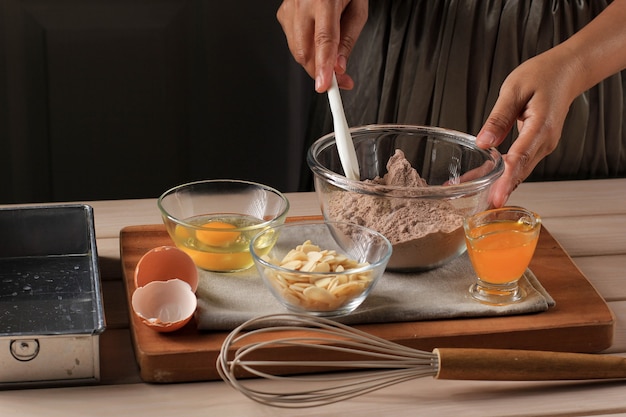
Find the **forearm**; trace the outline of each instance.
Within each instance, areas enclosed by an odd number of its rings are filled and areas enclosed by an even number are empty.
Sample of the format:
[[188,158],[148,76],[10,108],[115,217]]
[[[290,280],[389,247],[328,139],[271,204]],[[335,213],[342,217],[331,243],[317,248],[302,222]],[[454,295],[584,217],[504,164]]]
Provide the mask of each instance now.
[[563,52],[574,56],[573,65],[578,67],[579,75],[574,96],[578,95],[610,76],[626,68],[626,0],[614,0],[608,7],[591,22],[582,29],[560,45],[554,48],[555,52]]

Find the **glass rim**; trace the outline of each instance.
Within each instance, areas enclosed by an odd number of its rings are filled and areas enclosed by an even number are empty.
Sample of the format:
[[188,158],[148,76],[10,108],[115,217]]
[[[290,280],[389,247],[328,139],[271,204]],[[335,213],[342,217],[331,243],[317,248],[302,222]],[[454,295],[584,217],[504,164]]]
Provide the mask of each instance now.
[[[250,242],[250,252],[254,261],[264,266],[281,272],[294,274],[295,273],[316,276],[339,275],[347,275],[376,269],[389,261],[393,250],[392,245],[388,238],[378,231],[354,223],[320,220],[312,220],[310,221],[303,221],[291,222],[269,227],[255,235]],[[369,264],[361,267],[338,272],[304,272],[292,269],[284,268],[266,261],[259,256],[255,250],[255,242],[267,233],[293,227],[306,226],[306,225],[315,226],[344,225],[366,231],[371,235],[381,240],[386,248],[385,255],[375,262]]]
[[[229,232],[242,232],[267,227],[281,219],[285,218],[290,208],[290,203],[286,196],[276,189],[270,186],[252,181],[235,179],[208,179],[189,182],[172,187],[163,192],[157,199],[157,205],[162,215],[171,221],[179,225],[196,230],[220,232],[228,231]],[[251,226],[239,227],[228,229],[207,227],[192,224],[171,214],[163,205],[164,199],[185,188],[206,184],[218,184],[216,183],[231,184],[235,184],[258,187],[279,197],[283,204],[282,210],[277,214],[268,220],[264,220],[260,223]],[[207,213],[212,214],[234,215],[236,214],[241,215],[241,213],[233,213],[222,212],[218,213]]]
[[[350,179],[343,175],[322,166],[317,157],[320,152],[335,144],[335,136],[334,132],[329,133],[316,140],[308,149],[306,160],[313,173],[323,178],[330,183],[340,188],[355,192],[391,197],[406,198],[425,198],[452,197],[482,190],[490,185],[504,173],[504,161],[501,153],[494,147],[486,149],[478,148],[475,144],[476,137],[469,134],[445,128],[430,126],[399,124],[373,124],[350,128],[350,132],[353,137],[353,141],[357,142],[362,139],[364,134],[377,132],[386,133],[421,133],[441,136],[482,154],[487,160],[492,162],[494,166],[489,173],[479,178],[466,181],[458,184],[442,185],[430,185],[424,188],[423,193],[413,187],[373,184],[364,183],[363,181]],[[402,195],[409,190],[416,195]]]

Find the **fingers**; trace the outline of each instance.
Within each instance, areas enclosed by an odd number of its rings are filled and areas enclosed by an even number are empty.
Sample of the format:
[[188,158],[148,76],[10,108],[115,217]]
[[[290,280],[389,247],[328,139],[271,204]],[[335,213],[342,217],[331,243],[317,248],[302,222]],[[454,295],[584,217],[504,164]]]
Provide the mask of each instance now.
[[285,0],[279,8],[276,15],[286,37],[289,49],[296,62],[300,64],[312,78],[315,78],[315,50],[313,44],[315,25],[315,17],[314,12],[309,6],[310,2],[306,2],[302,3],[298,1]]
[[505,167],[504,173],[501,178],[494,183],[490,191],[490,195],[489,199],[492,206],[497,208],[504,206],[513,192],[526,177],[518,172],[519,170],[519,165],[516,165],[515,158],[511,156],[510,159],[508,154],[503,156]]
[[[519,103],[524,101],[519,99],[517,92],[509,88],[506,88],[506,82],[502,88],[499,96],[492,110],[483,126],[476,137],[476,143],[478,147],[485,148],[496,147],[501,144],[511,130],[519,115],[522,110]],[[490,191],[490,201],[493,207],[500,207],[504,205],[518,184],[519,168],[513,161],[519,159],[512,155],[509,162],[506,157],[508,156],[504,155],[505,170],[501,178],[496,181]]]
[[341,29],[339,43],[337,53],[337,59],[335,65],[335,71],[339,76],[346,75],[346,77],[339,77],[338,80],[340,87],[347,88],[347,86],[342,86],[340,79],[345,79],[352,83],[352,79],[346,74],[348,59],[367,20],[368,16],[368,0],[351,0],[343,12],[340,25]]
[[503,84],[498,98],[490,114],[477,137],[476,142],[479,147],[486,148],[500,145],[512,129],[514,123],[518,123],[519,135],[503,157],[505,166],[504,174],[492,187],[490,194],[491,203],[496,207],[504,205],[513,191],[529,176],[540,161],[554,150],[558,144],[568,105],[553,98],[560,95],[549,90],[555,85],[547,87],[536,81],[537,77],[530,76],[519,69],[511,74]]
[[337,80],[340,87],[344,89],[352,89],[354,84],[352,78],[346,72],[348,59],[367,19],[368,9],[368,0],[347,0],[328,3],[319,3],[316,14],[314,42],[315,48],[315,87],[317,92],[325,92],[330,87],[333,71],[338,75]]
[[476,137],[476,144],[482,148],[486,148],[498,146],[504,140],[511,130],[523,108],[525,101],[515,89],[507,87],[506,80],[500,91],[500,94],[495,104],[486,121]]
[[352,89],[355,81],[346,73],[348,59],[364,25],[367,19],[368,7],[368,0],[284,0],[277,12],[277,17],[287,38],[289,48],[294,58],[307,72],[315,81],[315,89],[319,92],[325,92],[330,87],[333,72],[336,72],[339,86],[344,89]]
[[314,44],[315,52],[315,89],[319,92],[324,92],[331,86],[332,77],[337,61],[340,35],[341,15],[343,11],[343,2],[330,2],[328,3],[318,3],[315,14]]
[[[561,136],[562,123],[552,124],[542,116],[535,114],[530,110],[520,115],[519,134],[517,138],[503,157],[505,166],[504,174],[493,186],[491,192],[491,201],[494,206],[500,207],[505,204],[513,191],[527,178],[542,159],[554,151]],[[534,103],[528,103],[531,108]]]

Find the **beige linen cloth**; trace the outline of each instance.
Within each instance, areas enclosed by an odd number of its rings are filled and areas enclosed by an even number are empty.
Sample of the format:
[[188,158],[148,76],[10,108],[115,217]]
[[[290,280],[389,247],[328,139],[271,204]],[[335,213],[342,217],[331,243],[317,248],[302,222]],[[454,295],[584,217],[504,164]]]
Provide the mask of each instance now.
[[[527,270],[520,283],[528,295],[522,301],[506,306],[493,306],[480,303],[469,296],[468,289],[475,280],[475,275],[466,253],[438,269],[419,273],[399,273],[385,272],[363,304],[350,315],[336,318],[340,322],[352,324],[416,321],[442,319],[512,315],[543,312],[556,304],[531,271]],[[288,311],[270,292],[265,286],[255,267],[245,271],[236,273],[216,273],[200,271],[200,283],[197,291],[198,303],[196,318],[199,330],[231,330],[245,321],[254,317]]]

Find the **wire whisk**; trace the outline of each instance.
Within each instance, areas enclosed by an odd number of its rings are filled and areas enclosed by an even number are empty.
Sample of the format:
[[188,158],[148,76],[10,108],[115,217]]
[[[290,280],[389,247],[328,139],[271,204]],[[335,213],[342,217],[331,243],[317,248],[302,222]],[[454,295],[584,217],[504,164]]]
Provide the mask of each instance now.
[[[572,353],[497,349],[440,348],[427,352],[398,344],[329,319],[302,314],[291,313],[261,316],[247,321],[232,331],[223,342],[216,364],[218,372],[223,380],[246,396],[260,403],[283,408],[300,408],[327,405],[370,393],[383,388],[417,378],[430,377],[445,379],[521,381],[626,378],[626,358],[614,356]],[[279,387],[274,390],[274,385],[266,380],[277,381]]]

